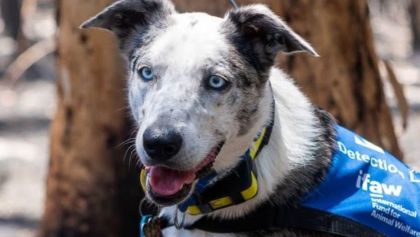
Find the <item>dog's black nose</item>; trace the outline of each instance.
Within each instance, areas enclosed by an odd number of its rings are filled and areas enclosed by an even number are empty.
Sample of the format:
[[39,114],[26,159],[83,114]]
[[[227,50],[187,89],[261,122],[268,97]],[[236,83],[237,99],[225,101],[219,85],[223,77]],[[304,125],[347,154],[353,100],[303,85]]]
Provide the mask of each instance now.
[[167,160],[176,155],[179,151],[182,145],[183,140],[181,135],[175,130],[171,128],[158,128],[160,127],[152,128],[145,129],[143,136],[143,145],[146,152],[152,159],[163,161],[163,160]]

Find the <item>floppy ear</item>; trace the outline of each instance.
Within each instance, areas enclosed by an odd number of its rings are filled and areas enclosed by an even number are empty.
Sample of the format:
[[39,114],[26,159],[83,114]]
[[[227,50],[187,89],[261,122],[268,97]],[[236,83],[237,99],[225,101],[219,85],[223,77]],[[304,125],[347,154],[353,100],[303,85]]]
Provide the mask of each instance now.
[[168,17],[175,12],[173,4],[168,0],[120,0],[111,5],[95,16],[83,23],[80,27],[83,28],[89,28],[93,27],[98,28],[102,28],[114,32],[119,39],[121,44],[121,48],[127,47],[127,41],[135,35],[144,33],[149,29],[151,25],[161,25]]
[[251,58],[251,62],[255,64],[262,70],[266,70],[273,65],[276,55],[280,52],[291,54],[301,52],[306,52],[314,56],[319,56],[311,46],[311,45],[288,27],[283,21],[264,5],[258,4],[231,10],[225,17],[225,21],[228,37],[240,52],[246,56]]

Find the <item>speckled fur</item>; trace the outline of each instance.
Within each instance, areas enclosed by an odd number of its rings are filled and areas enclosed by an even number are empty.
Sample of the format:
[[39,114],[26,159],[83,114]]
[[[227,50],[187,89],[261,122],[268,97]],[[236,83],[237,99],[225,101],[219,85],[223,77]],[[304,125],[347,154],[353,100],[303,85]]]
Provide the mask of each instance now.
[[[178,14],[169,0],[120,0],[85,23],[83,27],[99,27],[113,31],[120,40],[122,52],[128,62],[128,85],[130,108],[138,127],[137,150],[143,164],[153,164],[142,147],[142,135],[145,129],[153,124],[165,125],[169,124],[180,131],[185,141],[179,153],[164,164],[175,169],[190,169],[202,161],[211,148],[221,141],[225,143],[214,164],[214,168],[221,173],[229,171],[252,142],[256,134],[274,119],[273,131],[269,143],[260,153],[255,164],[258,171],[259,191],[256,197],[244,203],[216,211],[209,215],[220,218],[238,218],[250,212],[263,202],[294,204],[320,182],[325,175],[334,149],[334,121],[327,113],[314,107],[287,75],[273,66],[277,53],[287,53],[306,52],[317,57],[313,48],[264,5],[253,5],[229,11],[223,19],[202,13],[190,13]],[[257,236],[321,236],[316,233],[300,230],[284,230],[274,233],[262,231],[240,235],[207,233],[199,230],[180,230],[170,227],[163,230],[164,236],[198,237]],[[204,89],[204,80],[214,74],[221,75],[231,83],[229,90],[218,93]],[[144,65],[152,67],[156,77],[154,81],[146,83],[140,79],[137,70]],[[172,222],[175,206],[163,207],[160,214]],[[186,225],[201,217],[186,215]],[[275,117],[271,118],[273,100],[275,104]]]

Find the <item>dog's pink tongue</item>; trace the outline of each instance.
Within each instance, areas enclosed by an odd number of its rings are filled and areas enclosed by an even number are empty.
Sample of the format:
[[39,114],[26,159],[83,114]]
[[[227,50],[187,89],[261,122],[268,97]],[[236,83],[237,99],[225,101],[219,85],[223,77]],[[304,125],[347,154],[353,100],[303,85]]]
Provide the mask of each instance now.
[[175,194],[181,190],[185,184],[189,184],[193,182],[195,178],[195,173],[192,171],[177,171],[162,167],[151,167],[149,172],[150,182],[151,187],[154,193],[164,196],[170,196]]

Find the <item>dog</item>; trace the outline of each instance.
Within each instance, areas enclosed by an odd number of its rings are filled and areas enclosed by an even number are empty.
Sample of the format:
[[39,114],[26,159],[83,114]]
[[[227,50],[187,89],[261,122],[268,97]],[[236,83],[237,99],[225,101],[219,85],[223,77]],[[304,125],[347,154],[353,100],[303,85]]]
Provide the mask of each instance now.
[[[83,24],[82,28],[98,27],[112,31],[118,37],[122,53],[127,62],[128,76],[128,93],[130,109],[138,127],[136,149],[144,168],[143,182],[147,198],[160,207],[159,218],[167,223],[158,230],[164,236],[288,236],[340,236],[341,232],[331,231],[326,234],[306,227],[311,221],[298,219],[310,216],[307,212],[288,225],[277,224],[269,225],[271,212],[279,207],[295,207],[329,176],[334,155],[340,151],[352,159],[361,162],[367,157],[354,152],[337,141],[338,132],[335,120],[326,112],[313,105],[286,74],[274,66],[276,56],[280,53],[291,54],[303,52],[318,58],[314,48],[264,5],[250,5],[228,11],[223,19],[203,13],[177,13],[170,0],[119,0]],[[239,189],[244,197],[222,198],[210,203],[214,210],[200,210],[194,214],[181,208],[187,200],[191,200],[200,187],[215,185],[236,175],[241,182],[248,179],[250,188],[245,190]],[[215,188],[214,193],[233,192],[237,184],[226,180],[227,186]],[[361,191],[370,178],[360,170],[360,174],[356,173]],[[243,174],[237,170],[242,156],[245,165],[247,171]],[[284,208],[281,213],[295,214],[301,210]],[[200,180],[211,175],[206,184],[200,186]],[[340,228],[352,227],[345,219]],[[349,236],[385,236],[385,234],[360,235],[354,234]],[[243,229],[230,230],[226,223]],[[360,138],[366,146],[377,147]],[[315,213],[313,220],[319,218],[321,214]],[[371,164],[375,158],[367,155]],[[254,222],[264,227],[252,227]],[[288,222],[288,215],[284,215],[284,222]],[[250,224],[241,220],[248,218]],[[269,207],[262,211],[264,205]]]

